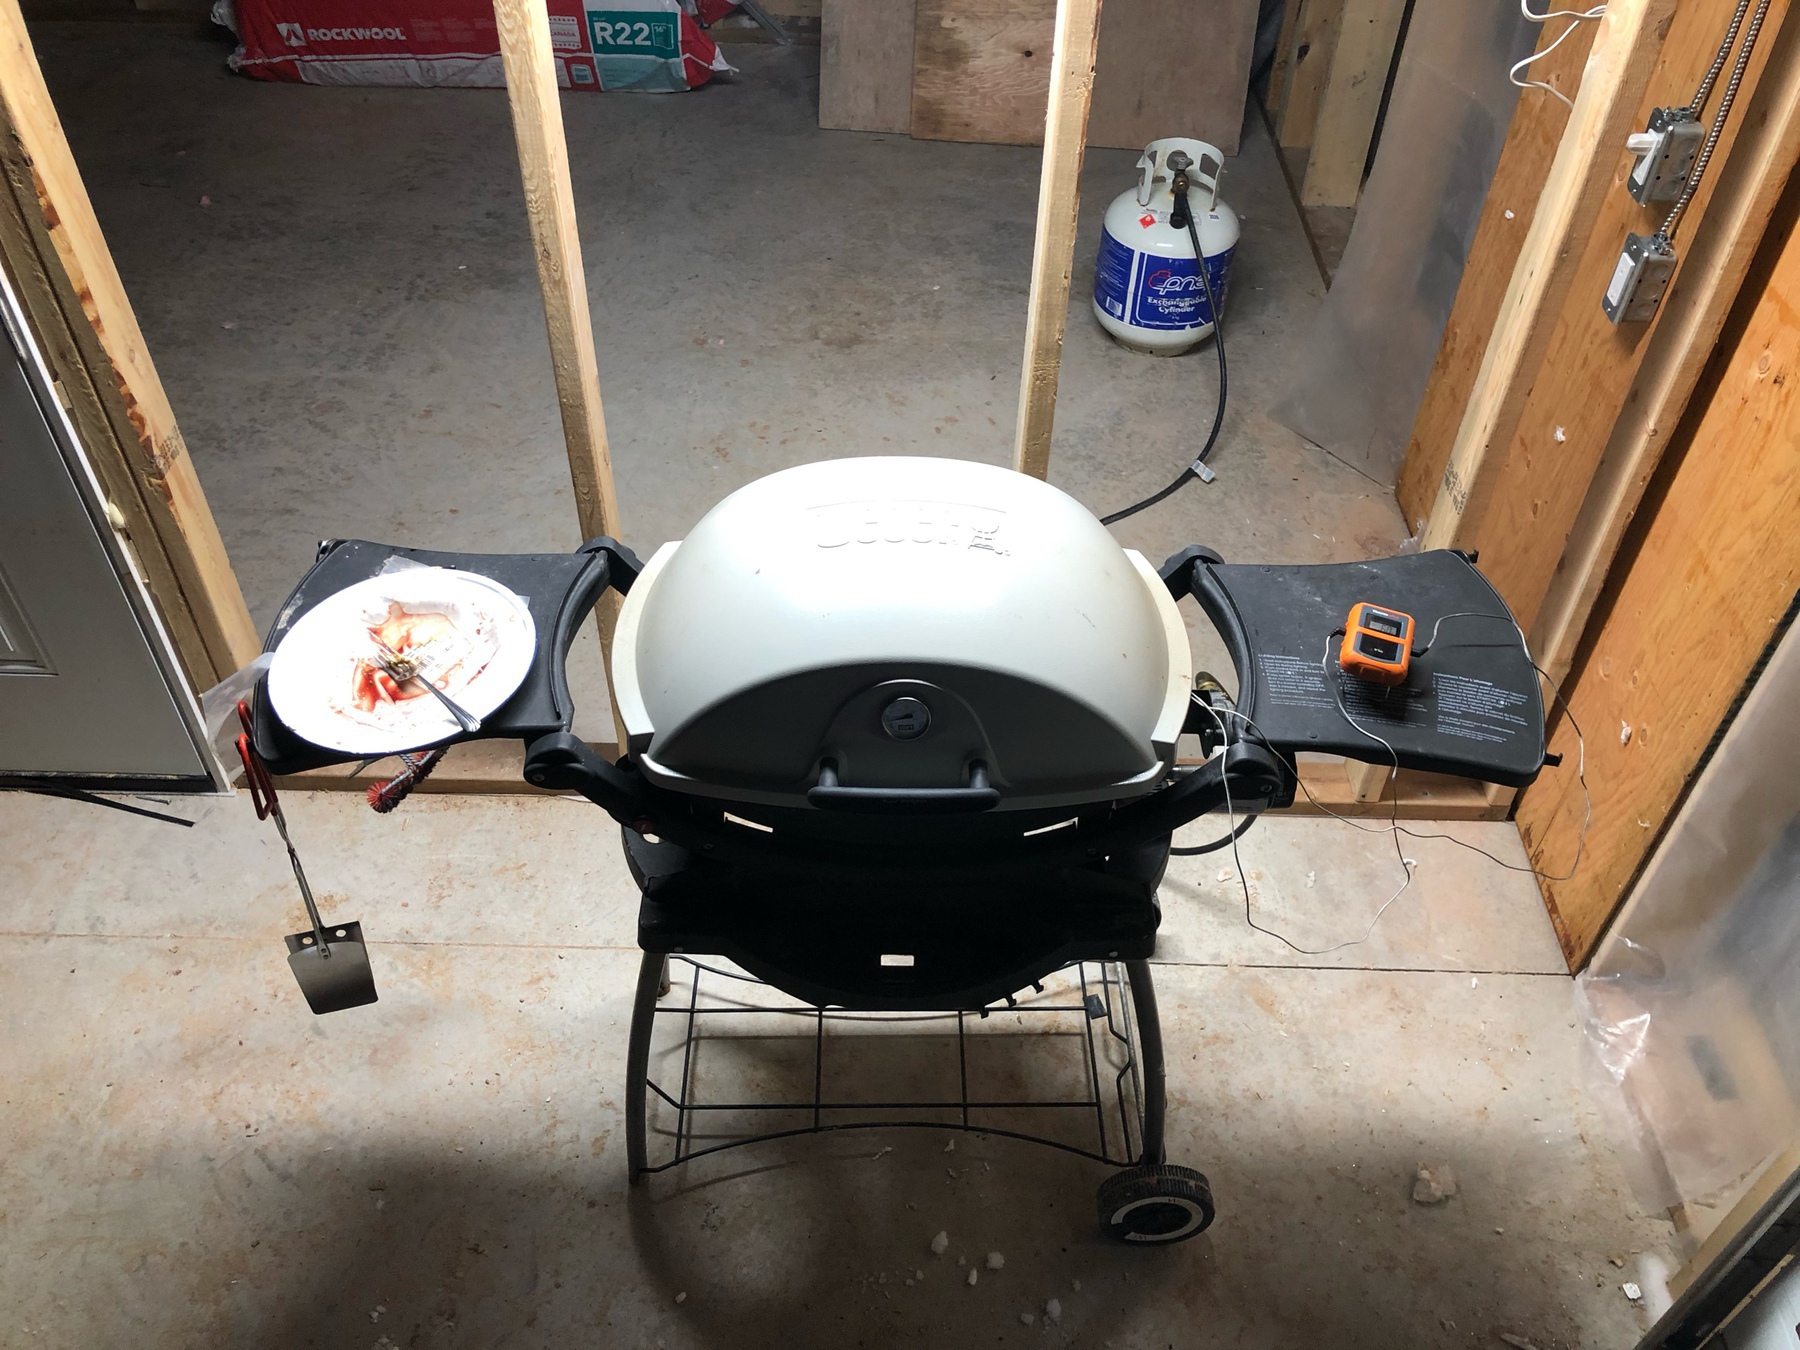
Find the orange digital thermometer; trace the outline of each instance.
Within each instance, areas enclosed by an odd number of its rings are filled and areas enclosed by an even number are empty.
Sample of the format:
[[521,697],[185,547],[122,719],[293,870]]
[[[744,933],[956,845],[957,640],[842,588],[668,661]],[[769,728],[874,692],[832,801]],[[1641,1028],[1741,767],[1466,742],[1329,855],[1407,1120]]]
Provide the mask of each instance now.
[[1408,674],[1414,625],[1413,618],[1405,613],[1360,601],[1350,610],[1339,655],[1340,668],[1357,678],[1386,685],[1397,685],[1404,682]]

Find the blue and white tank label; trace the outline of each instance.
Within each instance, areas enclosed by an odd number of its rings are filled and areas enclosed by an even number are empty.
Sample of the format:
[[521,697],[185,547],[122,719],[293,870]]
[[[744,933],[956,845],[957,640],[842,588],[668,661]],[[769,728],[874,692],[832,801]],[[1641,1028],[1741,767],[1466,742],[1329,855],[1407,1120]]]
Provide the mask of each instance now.
[[[1194,259],[1141,253],[1120,242],[1103,228],[1096,266],[1094,299],[1103,311],[1124,322],[1147,329],[1180,330],[1212,323],[1213,319]],[[1223,307],[1235,247],[1205,257],[1209,280],[1214,296]]]

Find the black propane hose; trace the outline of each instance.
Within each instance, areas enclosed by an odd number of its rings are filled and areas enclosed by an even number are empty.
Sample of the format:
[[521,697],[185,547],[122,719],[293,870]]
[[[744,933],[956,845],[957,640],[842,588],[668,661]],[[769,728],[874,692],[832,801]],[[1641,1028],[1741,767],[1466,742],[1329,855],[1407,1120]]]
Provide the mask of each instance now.
[[1171,847],[1169,851],[1172,856],[1197,856],[1217,851],[1229,846],[1243,836],[1260,817],[1256,815],[1248,815],[1228,834],[1203,845],[1188,847]]
[[1218,393],[1214,419],[1208,436],[1199,453],[1172,482],[1147,498],[1101,519],[1102,525],[1110,525],[1140,512],[1168,498],[1194,478],[1198,478],[1219,437],[1225,412],[1228,385],[1226,352],[1222,334],[1222,315],[1213,294],[1189,194],[1192,190],[1184,169],[1176,174],[1180,190],[1178,198],[1192,242],[1201,284],[1213,321],[1212,339],[1217,353],[1218,371]]

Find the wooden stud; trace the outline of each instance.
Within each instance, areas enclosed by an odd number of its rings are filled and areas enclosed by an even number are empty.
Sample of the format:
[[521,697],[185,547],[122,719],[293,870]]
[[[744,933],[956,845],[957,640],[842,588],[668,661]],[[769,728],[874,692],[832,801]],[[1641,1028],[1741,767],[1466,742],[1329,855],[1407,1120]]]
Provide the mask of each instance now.
[[[1291,806],[1279,809],[1273,814],[1301,816],[1397,817],[1404,820],[1469,820],[1494,821],[1507,819],[1510,796],[1495,800],[1488,785],[1453,776],[1402,769],[1374,800],[1359,799],[1354,793],[1344,762],[1334,759],[1301,759],[1297,765],[1300,787]],[[1184,758],[1178,762],[1185,768],[1203,761]]]
[[1275,125],[1277,143],[1284,150],[1305,148],[1312,144],[1345,0],[1306,0],[1300,17],[1287,93]]
[[202,691],[254,658],[261,645],[174,416],[86,192],[38,66],[17,0],[0,0],[0,163],[9,199],[1,251],[54,378],[62,385],[89,461],[125,524],[121,531],[139,562],[191,686]]
[[1344,765],[1346,776],[1352,795],[1358,803],[1371,803],[1380,801],[1394,771],[1392,764],[1374,764],[1346,758]]
[[1264,109],[1272,115],[1277,114],[1284,105],[1289,89],[1294,63],[1294,55],[1298,40],[1299,22],[1303,5],[1302,0],[1284,0],[1282,23],[1279,32],[1264,97]]
[[1046,480],[1061,356],[1067,314],[1079,204],[1079,183],[1094,74],[1101,0],[1058,0],[1045,138],[1026,323],[1026,335],[1013,468]]
[[[495,0],[494,7],[542,296],[579,525],[583,538],[620,535],[619,511],[605,425],[547,10],[535,0]],[[612,675],[612,641],[618,613],[618,594],[609,589],[595,609],[609,686]],[[615,702],[613,716],[619,745],[627,740]]]
[[1651,476],[1675,430],[1746,275],[1784,187],[1800,158],[1800,28],[1788,23],[1776,35],[1765,67],[1744,109],[1742,124],[1707,202],[1696,201],[1704,213],[1684,250],[1681,270],[1665,299],[1654,329],[1531,630],[1531,647],[1552,679],[1565,679],[1606,577]]
[[1408,0],[1345,0],[1299,196],[1303,206],[1356,206],[1380,108]]
[[1518,260],[1447,463],[1422,542],[1424,548],[1462,547],[1483,513],[1530,388],[1575,275],[1577,261],[1606,194],[1617,189],[1611,169],[1623,153],[1623,143],[1645,92],[1674,0],[1611,0],[1599,25],[1576,100]]
[[1298,766],[1303,791],[1298,792],[1293,804],[1278,814],[1302,816],[1338,816],[1435,820],[1506,820],[1506,809],[1490,803],[1484,784],[1456,777],[1402,769],[1397,777],[1385,781],[1381,793],[1371,801],[1357,798],[1344,767],[1335,761],[1301,761]]

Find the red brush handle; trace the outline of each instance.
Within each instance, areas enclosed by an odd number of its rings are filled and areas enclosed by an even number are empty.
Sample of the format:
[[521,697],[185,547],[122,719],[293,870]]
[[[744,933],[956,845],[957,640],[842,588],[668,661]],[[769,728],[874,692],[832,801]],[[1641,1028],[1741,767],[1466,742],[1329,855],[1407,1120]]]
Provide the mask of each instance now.
[[237,738],[236,745],[245,769],[246,781],[258,819],[266,819],[278,809],[278,802],[274,786],[265,764],[254,748],[251,740],[253,725],[247,702],[240,700],[236,706],[243,732]]

